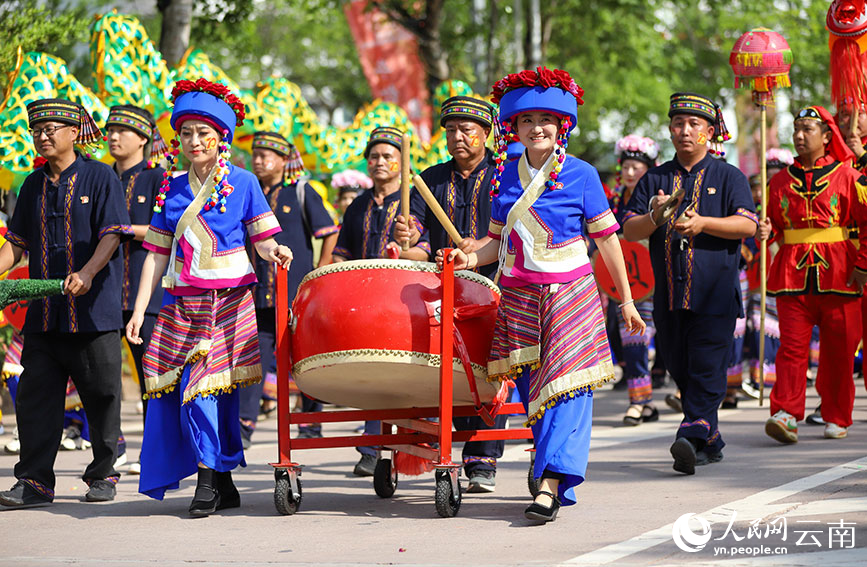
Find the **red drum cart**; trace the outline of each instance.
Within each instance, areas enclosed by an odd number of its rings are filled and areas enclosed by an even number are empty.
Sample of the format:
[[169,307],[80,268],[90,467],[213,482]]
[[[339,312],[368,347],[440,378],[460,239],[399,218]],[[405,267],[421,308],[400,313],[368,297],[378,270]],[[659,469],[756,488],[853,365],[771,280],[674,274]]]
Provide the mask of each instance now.
[[[532,439],[528,428],[452,431],[452,417],[479,415],[491,425],[495,416],[525,413],[522,404],[503,402],[509,389],[487,382],[486,365],[500,293],[490,280],[471,272],[455,272],[453,263],[447,262],[441,274],[429,263],[386,259],[343,262],[314,270],[302,281],[291,312],[287,303],[287,280],[283,273],[277,279],[277,290],[278,462],[271,464],[275,469],[275,506],[281,514],[295,514],[302,500],[301,467],[292,457],[292,451],[320,448],[374,446],[379,450],[373,483],[376,494],[387,499],[395,493],[401,463],[414,460],[436,474],[435,505],[440,517],[456,516],[461,504],[460,464],[452,461],[452,441]],[[292,424],[354,422],[365,420],[382,420],[381,434],[338,436],[311,439],[291,438]],[[302,392],[324,401],[359,409],[305,413],[291,412],[288,381],[289,369]],[[532,467],[528,483],[533,490]]]

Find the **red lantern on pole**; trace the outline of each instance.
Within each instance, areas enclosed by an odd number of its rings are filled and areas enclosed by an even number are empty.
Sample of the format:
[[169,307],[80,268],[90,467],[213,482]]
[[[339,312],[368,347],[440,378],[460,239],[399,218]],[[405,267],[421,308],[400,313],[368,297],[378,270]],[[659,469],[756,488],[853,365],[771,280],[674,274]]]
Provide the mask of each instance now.
[[730,54],[730,63],[735,75],[735,88],[747,88],[753,91],[753,101],[760,106],[772,105],[774,100],[774,89],[791,86],[789,74],[793,59],[792,52],[785,38],[780,34],[769,29],[760,27],[743,34],[735,43]]
[[[785,38],[780,34],[769,29],[760,27],[743,34],[734,44],[730,57],[730,62],[735,75],[735,88],[748,88],[752,90],[753,102],[760,107],[760,140],[761,185],[762,189],[760,219],[764,223],[767,217],[767,165],[766,161],[767,143],[766,106],[774,104],[774,89],[782,87],[790,87],[789,71],[793,61],[792,52]],[[760,241],[760,337],[765,336],[765,325],[767,286],[767,241]],[[760,405],[764,405],[764,365],[760,364],[759,378],[760,388]],[[758,360],[764,360],[765,340],[760,338]]]

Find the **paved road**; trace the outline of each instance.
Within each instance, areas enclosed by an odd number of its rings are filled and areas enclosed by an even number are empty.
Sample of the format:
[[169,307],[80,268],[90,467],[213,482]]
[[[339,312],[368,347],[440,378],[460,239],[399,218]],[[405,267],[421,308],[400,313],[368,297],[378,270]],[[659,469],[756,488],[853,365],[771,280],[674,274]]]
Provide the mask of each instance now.
[[[699,469],[693,478],[673,472],[668,449],[680,418],[665,408],[660,422],[628,429],[619,423],[627,404],[625,392],[597,391],[592,449],[587,481],[579,490],[579,505],[562,511],[556,523],[531,527],[521,514],[529,501],[526,485],[527,444],[509,443],[499,468],[495,494],[465,495],[458,518],[440,519],[434,510],[432,474],[401,479],[395,497],[384,501],[374,494],[371,481],[350,476],[357,454],[351,449],[310,450],[297,454],[303,464],[304,500],[296,516],[278,516],[273,505],[274,478],[268,462],[276,456],[275,420],[263,421],[248,455],[249,466],[236,476],[242,496],[242,508],[203,519],[188,519],[186,511],[193,494],[194,478],[160,503],[136,493],[136,477],[123,476],[115,503],[89,505],[80,501],[86,487],[77,479],[90,456],[82,451],[59,453],[57,461],[58,484],[55,505],[43,509],[0,511],[0,565],[30,566],[43,565],[268,565],[281,564],[358,565],[381,564],[414,565],[788,565],[861,566],[867,563],[867,395],[859,382],[854,425],[847,440],[824,440],[821,427],[802,426],[800,443],[783,447],[765,436],[762,428],[769,411],[752,400],[722,414],[722,431],[728,443],[723,462]],[[134,455],[140,443],[141,426],[131,404],[124,407],[124,427]],[[684,514],[698,514],[687,522],[683,544],[692,548],[707,539],[703,549],[693,552],[681,551],[672,540],[673,526]],[[12,485],[13,456],[0,455],[0,484],[5,489]],[[330,425],[330,432],[347,434],[351,426]]]

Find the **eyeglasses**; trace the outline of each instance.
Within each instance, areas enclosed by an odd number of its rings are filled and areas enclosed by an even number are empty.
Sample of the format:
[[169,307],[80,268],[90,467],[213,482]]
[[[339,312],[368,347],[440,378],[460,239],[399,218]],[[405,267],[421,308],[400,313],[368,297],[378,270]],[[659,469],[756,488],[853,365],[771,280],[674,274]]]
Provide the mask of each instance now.
[[58,130],[63,128],[70,127],[70,125],[61,125],[59,126],[47,126],[43,128],[31,129],[30,128],[29,132],[34,139],[40,138],[43,133],[48,137],[52,138],[56,132]]

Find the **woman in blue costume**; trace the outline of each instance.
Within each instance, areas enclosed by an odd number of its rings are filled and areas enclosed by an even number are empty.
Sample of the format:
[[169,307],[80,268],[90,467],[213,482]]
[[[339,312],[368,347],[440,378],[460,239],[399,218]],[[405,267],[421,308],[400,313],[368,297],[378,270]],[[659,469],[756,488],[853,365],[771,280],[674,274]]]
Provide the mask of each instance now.
[[[500,148],[497,157],[499,175],[493,179],[490,243],[468,255],[457,249],[451,253],[456,269],[470,269],[499,260],[502,294],[488,368],[489,380],[514,379],[528,416],[536,447],[534,476],[541,479],[538,495],[524,513],[527,518],[541,523],[554,520],[560,505],[576,503],[574,488],[584,480],[588,458],[592,415],[592,389],[612,379],[614,374],[599,296],[587,252],[587,238],[592,238],[610,269],[624,303],[619,306],[627,327],[635,335],[646,329],[631,299],[625,266],[616,231],[619,226],[609,208],[598,174],[592,166],[565,153],[568,136],[577,119],[577,107],[583,92],[565,71],[540,68],[508,76],[494,86],[493,99],[499,103]],[[507,163],[506,143],[519,140],[527,149],[518,160]],[[442,263],[442,250],[436,260]]]
[[198,472],[196,492],[188,512],[194,516],[206,516],[215,511],[240,506],[240,498],[230,474],[238,465],[245,466],[240,430],[238,388],[261,380],[261,369],[251,286],[257,281],[244,244],[248,237],[261,257],[287,267],[293,256],[286,246],[278,245],[272,236],[281,230],[253,174],[230,164],[228,150],[236,125],[243,123],[244,105],[224,86],[203,81],[179,81],[171,93],[174,104],[171,123],[181,141],[173,140],[170,162],[174,163],[181,148],[191,167],[188,173],[173,178],[168,171],[156,199],[155,212],[143,243],[148,251],[133,314],[125,332],[130,343],[142,343],[139,333],[148,301],[163,273],[164,300],[143,364],[149,405],[143,439],[139,492],[161,500],[166,490],[178,488],[180,480]]

